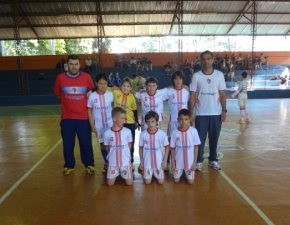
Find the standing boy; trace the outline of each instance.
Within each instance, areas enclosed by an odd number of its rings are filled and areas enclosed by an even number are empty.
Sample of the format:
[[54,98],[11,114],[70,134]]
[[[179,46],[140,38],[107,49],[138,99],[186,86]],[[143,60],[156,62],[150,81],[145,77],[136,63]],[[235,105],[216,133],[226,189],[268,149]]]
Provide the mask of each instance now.
[[120,174],[125,181],[127,185],[133,185],[133,178],[131,164],[130,160],[131,156],[130,154],[130,150],[132,143],[132,137],[131,132],[128,128],[122,127],[125,122],[126,115],[126,111],[120,107],[115,107],[112,111],[113,124],[112,128],[106,131],[104,135],[104,145],[108,153],[107,159],[108,159],[107,181],[107,185],[110,186],[114,185],[116,179]]
[[105,173],[107,166],[107,152],[103,144],[104,140],[104,135],[105,131],[112,127],[113,123],[111,115],[112,105],[114,98],[113,94],[107,90],[108,79],[105,73],[101,73],[96,76],[95,82],[97,90],[91,93],[88,100],[87,104],[88,110],[88,115],[92,132],[96,133],[97,138],[100,145],[101,152],[103,157],[104,161],[103,173]]
[[235,78],[234,77],[234,81],[238,83],[239,85],[238,89],[231,95],[232,98],[236,96],[238,93],[238,104],[240,108],[240,118],[237,122],[237,123],[242,124],[244,123],[244,116],[246,117],[246,121],[249,122],[250,122],[250,118],[248,113],[246,110],[246,105],[248,96],[247,95],[247,72],[244,72],[240,75],[242,75],[242,81],[239,81]]
[[86,166],[88,174],[94,174],[94,157],[93,153],[91,132],[86,105],[87,100],[86,93],[94,87],[91,77],[86,73],[80,71],[80,58],[76,55],[70,55],[67,60],[68,68],[68,72],[61,73],[56,79],[54,86],[54,93],[61,101],[61,109],[62,107],[60,127],[61,125],[61,134],[63,142],[63,147],[64,159],[65,161],[63,174],[68,175],[72,172],[75,166],[74,150],[75,142],[75,136],[77,135],[79,142],[82,163]]
[[[164,131],[160,130],[157,126],[159,120],[159,116],[155,111],[150,111],[145,115],[145,119],[148,129],[143,131],[140,135],[139,144],[140,168],[143,172],[143,177],[146,184],[151,184],[153,174],[157,180],[158,184],[164,184],[164,170],[167,164],[166,161],[168,156],[169,148],[169,143],[166,135]],[[163,147],[165,147],[165,153],[163,156]]]
[[198,152],[198,145],[200,145],[200,140],[196,129],[190,126],[190,121],[191,113],[186,109],[181,109],[178,114],[178,121],[180,125],[178,129],[173,131],[171,135],[170,146],[172,153],[172,170],[175,183],[178,183],[182,174],[184,169],[188,184],[194,184],[194,174],[196,169],[196,165]]

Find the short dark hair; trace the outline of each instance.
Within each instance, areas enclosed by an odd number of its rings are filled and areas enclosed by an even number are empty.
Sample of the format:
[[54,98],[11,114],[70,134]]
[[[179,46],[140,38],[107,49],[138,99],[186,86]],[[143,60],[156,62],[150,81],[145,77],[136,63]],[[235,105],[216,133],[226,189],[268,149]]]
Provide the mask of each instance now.
[[145,118],[145,122],[150,119],[153,118],[156,120],[157,123],[159,121],[159,117],[158,113],[157,113],[154,111],[150,111],[146,113]]
[[187,109],[181,109],[178,113],[178,117],[182,116],[180,115],[189,116],[190,118],[191,114],[190,111]]
[[99,73],[99,75],[98,73],[95,79],[95,80],[97,83],[102,79],[103,79],[108,82],[108,79],[105,73]]
[[203,52],[201,52],[200,57],[201,59],[203,55],[206,54],[210,54],[212,58],[214,58],[213,55],[213,53],[208,50],[207,50]]
[[138,76],[135,74],[133,74],[132,77],[135,78]]
[[126,112],[123,108],[119,107],[116,107],[112,109],[112,118],[115,117],[119,116],[121,114],[126,114]]
[[150,77],[146,80],[145,85],[146,85],[150,83],[156,83],[154,84],[158,85],[158,80],[154,77]]
[[243,78],[246,78],[248,74],[247,73],[245,70],[241,75]]
[[70,59],[73,60],[79,60],[80,63],[80,59],[78,55],[72,54],[73,55],[69,55],[67,59],[67,63]]
[[174,87],[174,80],[178,77],[184,81],[184,75],[182,71],[178,70],[179,71],[175,71],[172,75],[171,80]]

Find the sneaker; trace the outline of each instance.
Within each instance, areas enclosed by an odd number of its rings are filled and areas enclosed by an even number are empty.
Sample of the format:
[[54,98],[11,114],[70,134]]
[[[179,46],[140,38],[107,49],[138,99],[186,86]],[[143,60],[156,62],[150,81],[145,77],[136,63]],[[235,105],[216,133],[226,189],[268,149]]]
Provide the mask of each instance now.
[[87,173],[90,174],[94,174],[95,172],[95,170],[93,166],[89,166],[85,169],[87,169]]
[[73,170],[73,168],[64,168],[63,175],[70,175],[70,174]]
[[170,163],[167,163],[167,165],[164,171],[168,172],[169,170],[170,172]]
[[203,163],[197,163],[196,166],[196,171],[202,171],[202,169]]
[[244,123],[244,120],[240,119],[237,121],[237,123],[242,124]]
[[108,166],[108,165],[109,164],[105,163],[103,168],[102,173],[106,173]]
[[250,122],[251,120],[252,119],[248,118],[247,117],[246,122]]
[[219,164],[217,163],[219,162],[213,161],[209,161],[208,165],[214,169],[217,170],[221,170],[221,168]]

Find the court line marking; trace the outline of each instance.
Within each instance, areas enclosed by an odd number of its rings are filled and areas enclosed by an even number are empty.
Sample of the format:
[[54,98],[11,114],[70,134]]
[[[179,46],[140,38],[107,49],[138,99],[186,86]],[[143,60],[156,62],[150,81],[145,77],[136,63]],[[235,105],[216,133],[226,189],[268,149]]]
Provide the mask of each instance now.
[[47,156],[62,142],[62,139],[60,139],[44,156],[28,171],[9,189],[0,199],[0,205],[22,182],[24,180],[34,171]]
[[220,173],[237,192],[241,195],[244,199],[257,213],[268,225],[274,225],[274,224],[262,211],[245,193],[226,175],[223,171],[219,171]]

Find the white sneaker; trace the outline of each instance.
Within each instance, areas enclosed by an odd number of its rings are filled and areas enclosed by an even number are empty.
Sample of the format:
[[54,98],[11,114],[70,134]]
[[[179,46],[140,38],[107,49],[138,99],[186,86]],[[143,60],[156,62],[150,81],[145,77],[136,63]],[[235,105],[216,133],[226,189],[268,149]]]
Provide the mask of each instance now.
[[197,163],[196,166],[196,171],[202,171],[202,169],[203,163]]
[[219,164],[217,163],[219,162],[213,161],[209,161],[208,165],[214,169],[217,170],[221,170],[221,168]]

